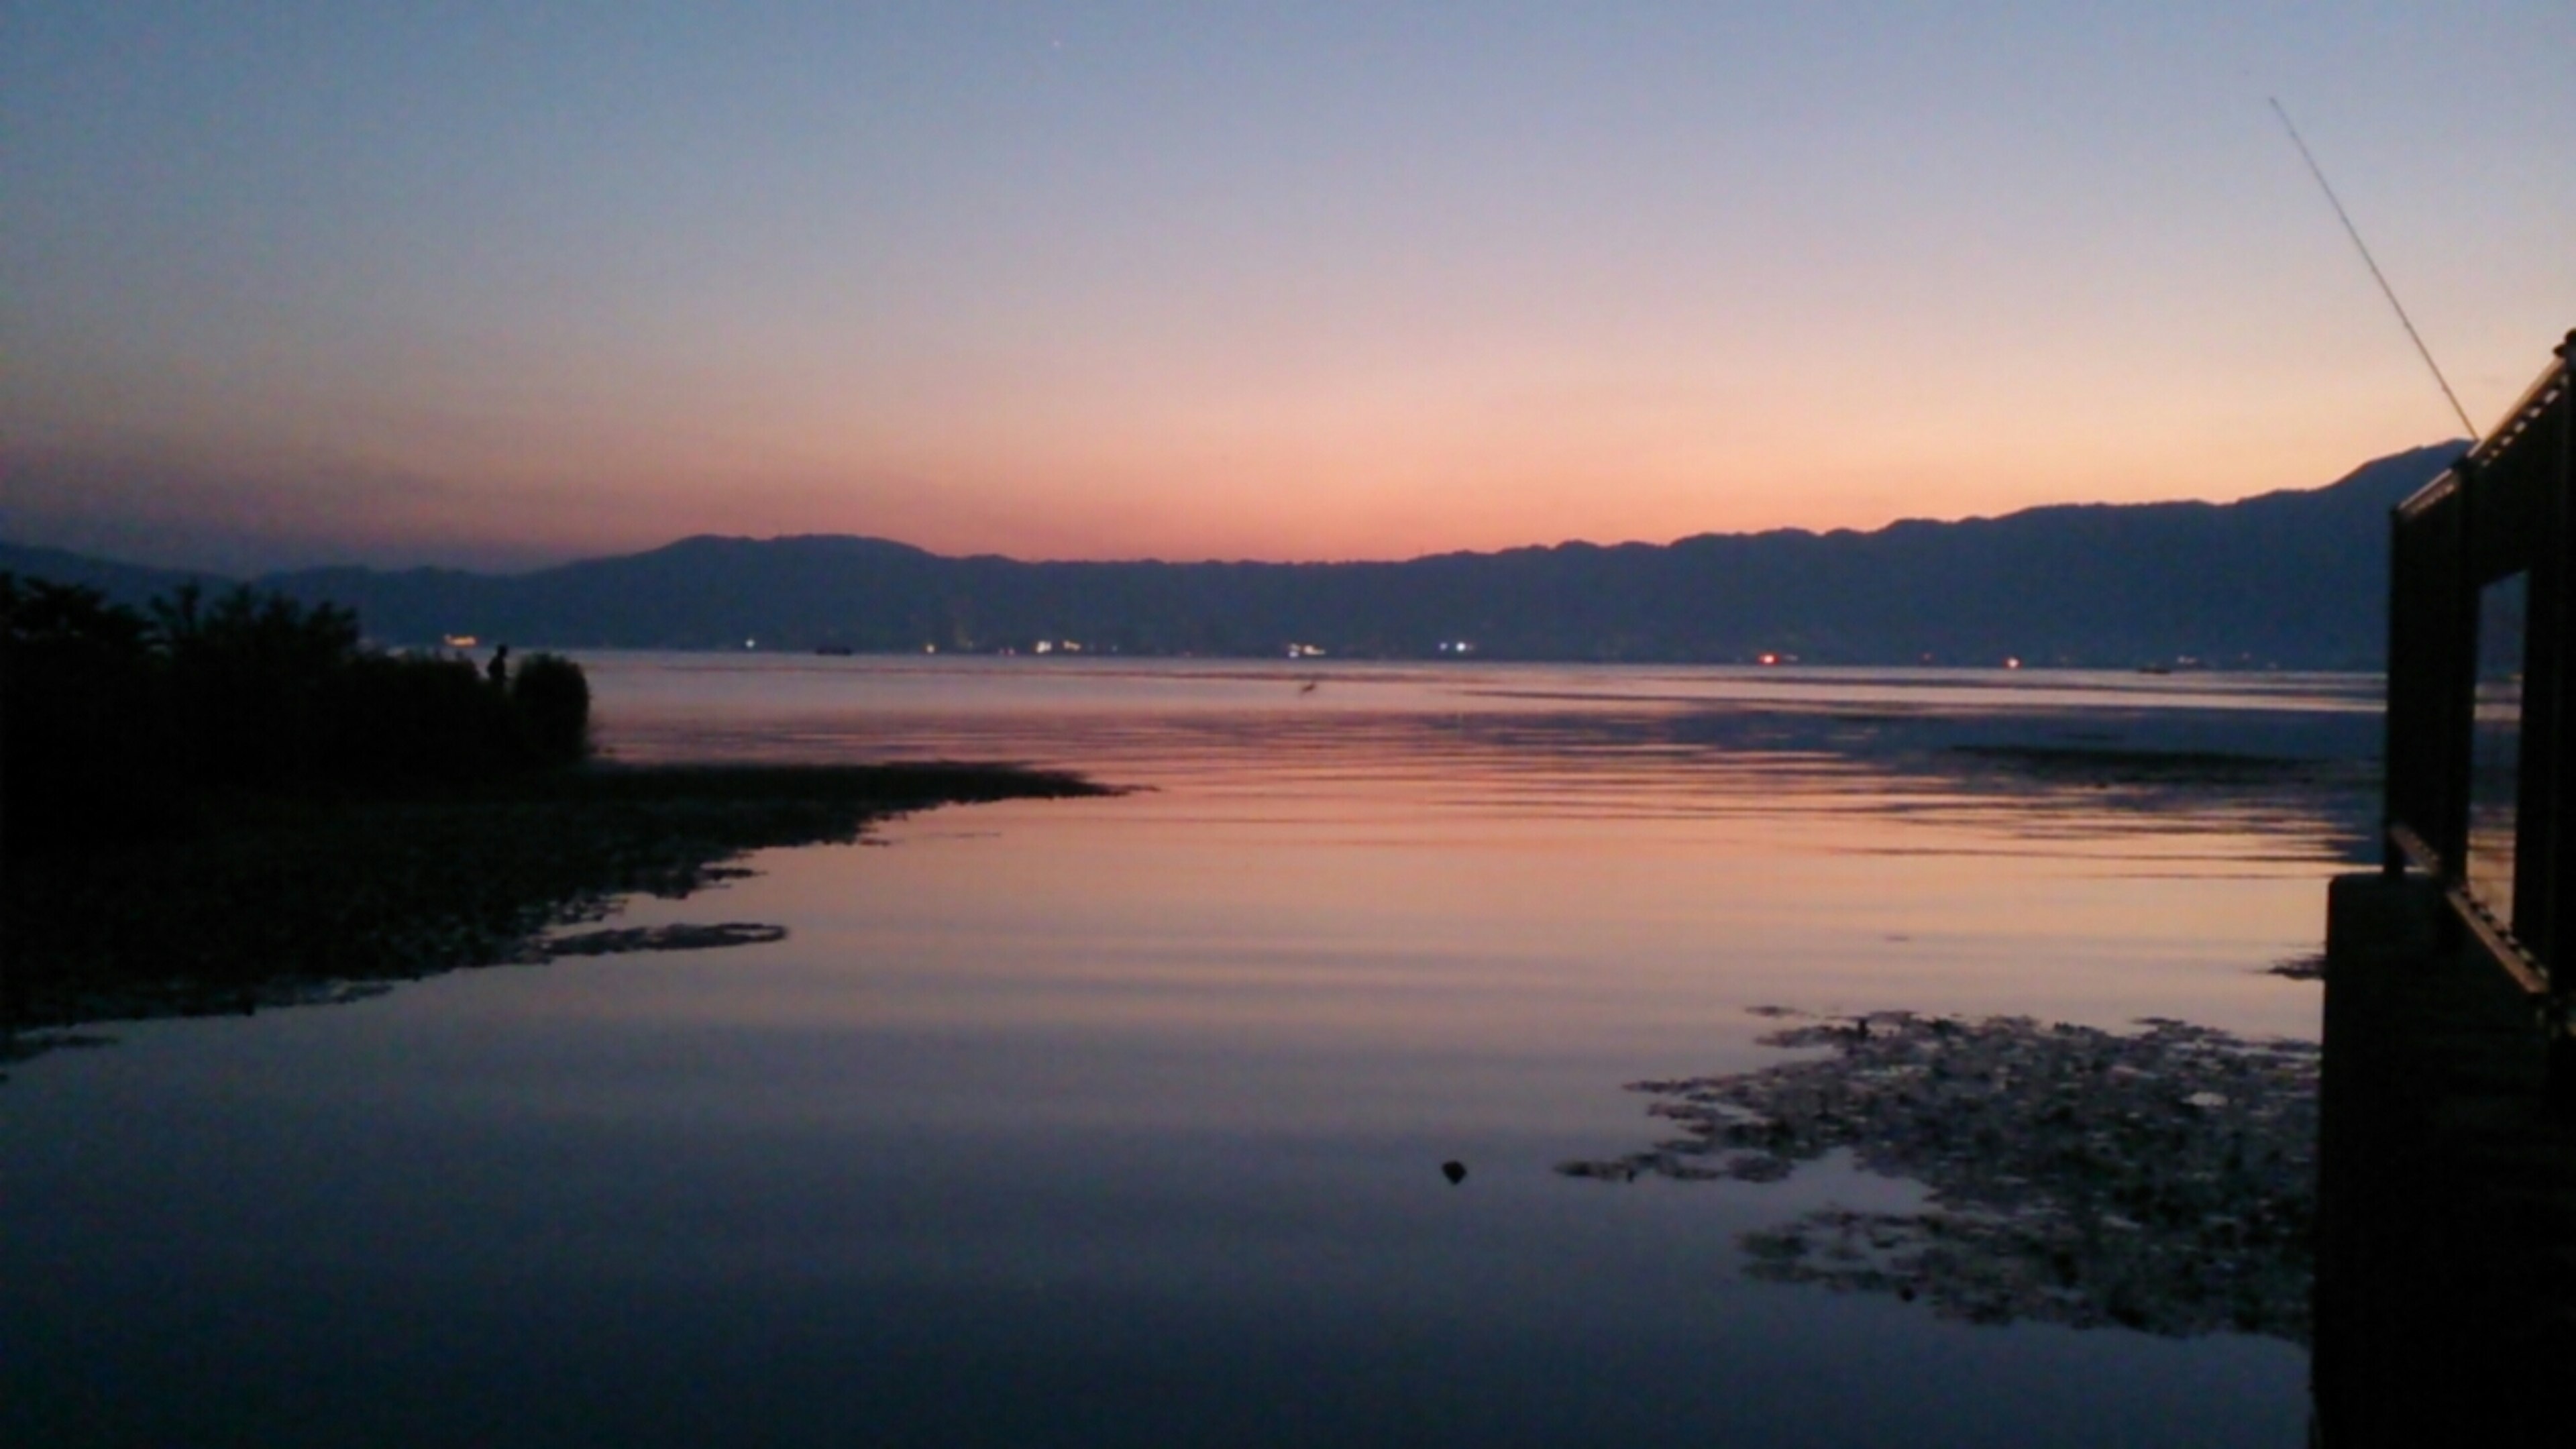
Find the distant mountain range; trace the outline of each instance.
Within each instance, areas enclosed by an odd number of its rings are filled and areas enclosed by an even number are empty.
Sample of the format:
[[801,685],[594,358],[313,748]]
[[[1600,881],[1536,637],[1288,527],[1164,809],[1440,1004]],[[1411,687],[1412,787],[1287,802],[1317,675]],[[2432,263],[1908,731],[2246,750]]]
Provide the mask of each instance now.
[[[656,550],[504,576],[449,570],[318,569],[261,576],[255,587],[355,607],[369,636],[394,644],[431,643],[454,633],[538,646],[893,651],[1064,648],[1143,655],[1278,656],[1299,645],[1337,657],[1422,658],[1468,651],[1485,658],[1623,661],[1750,661],[1768,653],[1811,662],[2132,665],[2198,661],[2220,666],[2377,667],[2383,650],[2388,510],[2463,451],[2447,443],[2376,460],[2324,489],[2278,492],[2229,504],[2060,505],[1962,522],[1903,521],[1872,532],[1704,534],[1661,546],[1568,544],[1377,563],[1024,562],[993,556],[953,558],[867,537],[688,538]],[[54,550],[0,544],[0,570],[88,584],[129,602],[211,575],[143,569]]]

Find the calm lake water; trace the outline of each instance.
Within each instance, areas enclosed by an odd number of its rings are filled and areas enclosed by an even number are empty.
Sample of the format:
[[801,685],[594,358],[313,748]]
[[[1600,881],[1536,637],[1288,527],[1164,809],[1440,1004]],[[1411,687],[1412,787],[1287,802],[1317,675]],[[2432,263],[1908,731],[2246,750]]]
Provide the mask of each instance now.
[[1839,1292],[1747,1274],[1743,1235],[1827,1205],[1903,1213],[1926,1191],[1828,1157],[1777,1183],[1576,1180],[1556,1165],[1641,1150],[1669,1133],[1625,1082],[1773,1065],[1756,1008],[2023,1015],[2120,1029],[2150,1015],[2313,1041],[2319,989],[2265,969],[2319,949],[2325,888],[2368,826],[2378,682],[2344,677],[919,660],[603,654],[589,659],[604,743],[621,759],[1007,759],[1078,769],[1132,794],[937,810],[885,825],[866,844],[764,852],[720,890],[632,904],[621,923],[754,921],[787,927],[780,943],[453,974],[356,1004],[113,1027],[114,1047],[39,1057],[0,1085],[0,1441],[16,1444],[1189,1444],[2298,1445],[2307,1420],[2306,1350],[2278,1338],[1951,1320],[1893,1293]]

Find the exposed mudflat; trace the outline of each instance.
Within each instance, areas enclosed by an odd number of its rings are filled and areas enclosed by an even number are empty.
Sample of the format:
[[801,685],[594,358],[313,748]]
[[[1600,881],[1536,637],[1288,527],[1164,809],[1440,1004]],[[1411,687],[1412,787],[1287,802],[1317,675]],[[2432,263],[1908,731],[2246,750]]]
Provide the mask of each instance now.
[[683,896],[742,871],[726,863],[753,849],[857,839],[873,821],[947,803],[1104,793],[1080,776],[1008,766],[932,763],[880,766],[605,766],[455,797],[361,800],[249,799],[223,802],[188,832],[89,859],[15,862],[0,893],[10,951],[2,1025],[20,1029],[22,1057],[43,1029],[116,1019],[218,1014],[361,999],[399,981],[460,968],[619,952],[700,949],[778,939],[783,928],[743,923],[548,936],[549,931],[603,917],[623,895]]

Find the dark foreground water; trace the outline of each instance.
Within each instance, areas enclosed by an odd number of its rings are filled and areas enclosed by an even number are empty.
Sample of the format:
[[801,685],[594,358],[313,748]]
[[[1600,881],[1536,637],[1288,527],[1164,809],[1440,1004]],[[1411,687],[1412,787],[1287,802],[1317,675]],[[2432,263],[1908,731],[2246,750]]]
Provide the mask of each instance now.
[[[626,758],[1009,758],[1082,769],[1137,794],[944,810],[891,824],[869,845],[768,852],[721,891],[633,906],[624,921],[782,924],[778,943],[460,973],[352,1005],[113,1027],[116,1045],[25,1062],[0,1089],[0,1442],[12,1444],[2298,1444],[2308,1415],[2297,1314],[2140,1309],[2129,1236],[2163,1231],[2122,1164],[2198,1161],[2139,1136],[2141,1111],[2212,1121],[2261,1097],[2261,1081],[2212,1093],[2180,1058],[2119,1055],[2142,1017],[2174,1018],[2245,1040],[2315,1040],[2317,988],[2265,970],[2318,948],[2324,884],[2366,823],[2375,680],[1506,668],[1445,670],[612,656],[590,660],[607,743]],[[2098,1083],[2022,1111],[1942,1110],[1956,1062],[1890,1054],[1971,1037],[1885,1023],[1852,1061],[1911,1148],[1826,1124],[1737,1176],[1652,1155],[1676,1130],[1625,1083],[1743,1074],[1831,1055],[1762,1034],[1888,1010],[2111,1029],[2049,1038]],[[2082,1190],[1997,1167],[1985,1199],[1938,1172],[2075,1159],[1992,1137],[2045,1130],[2090,1142]],[[2053,1070],[2008,1028],[1973,1037],[1992,1093]],[[2241,1224],[2186,1249],[2212,1282],[2254,1282],[2278,1262],[2226,1259]],[[1936,1280],[1981,1272],[2012,1291],[1965,1299]],[[1973,1119],[1990,1139],[1923,1143]]]

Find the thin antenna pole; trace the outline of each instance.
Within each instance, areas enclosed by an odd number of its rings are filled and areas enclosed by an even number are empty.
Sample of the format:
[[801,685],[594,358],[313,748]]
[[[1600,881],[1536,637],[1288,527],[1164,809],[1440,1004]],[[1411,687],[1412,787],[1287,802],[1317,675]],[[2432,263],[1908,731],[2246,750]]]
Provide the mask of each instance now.
[[2266,97],[2269,102],[2390,305],[2407,334],[2471,439],[2478,438],[2479,432],[2452,389],[2344,207],[2278,98]]

